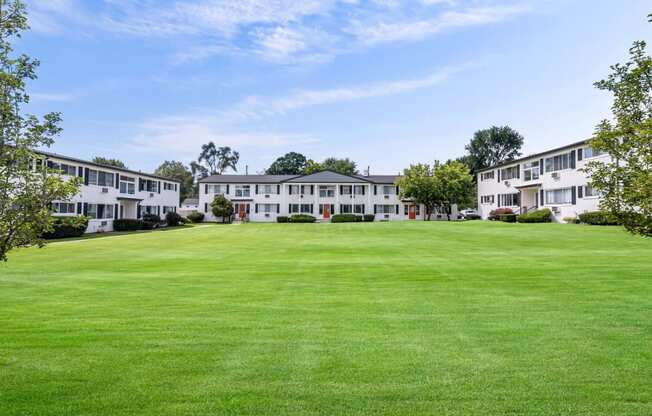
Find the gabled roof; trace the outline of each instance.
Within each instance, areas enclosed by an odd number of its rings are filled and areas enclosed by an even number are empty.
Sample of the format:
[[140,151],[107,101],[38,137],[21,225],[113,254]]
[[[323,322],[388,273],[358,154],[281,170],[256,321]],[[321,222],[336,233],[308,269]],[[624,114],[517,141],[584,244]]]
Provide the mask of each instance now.
[[477,170],[474,174],[476,174],[487,171],[506,166],[511,165],[530,159],[540,158],[544,156],[564,150],[568,149],[582,145],[588,144],[589,140],[584,140],[567,145],[555,148],[550,150],[521,157],[520,158],[505,162],[489,167],[482,169]]
[[292,179],[287,180],[288,183],[368,183],[369,181],[359,176],[350,176],[331,171],[323,171],[312,174],[299,176]]
[[281,183],[298,176],[296,175],[236,175],[228,174],[226,175],[212,175],[199,180],[200,183],[232,183],[236,184],[269,183]]
[[375,184],[394,184],[396,180],[396,179],[400,177],[399,175],[371,175],[369,176],[363,176],[366,180]]

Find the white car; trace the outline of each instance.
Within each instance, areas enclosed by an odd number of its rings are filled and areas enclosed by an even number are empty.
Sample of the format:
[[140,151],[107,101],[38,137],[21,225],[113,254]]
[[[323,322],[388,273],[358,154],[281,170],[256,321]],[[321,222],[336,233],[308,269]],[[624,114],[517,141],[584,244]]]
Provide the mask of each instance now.
[[464,209],[466,210],[461,210],[460,213],[463,217],[472,216],[478,216],[480,215],[478,211],[474,209]]

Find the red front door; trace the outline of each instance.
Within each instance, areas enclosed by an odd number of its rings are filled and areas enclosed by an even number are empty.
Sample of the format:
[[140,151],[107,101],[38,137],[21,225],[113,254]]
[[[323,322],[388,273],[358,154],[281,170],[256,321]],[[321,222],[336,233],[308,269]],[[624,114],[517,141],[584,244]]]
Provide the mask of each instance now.
[[246,218],[246,205],[248,204],[240,204],[239,207],[239,217],[242,219]]
[[325,205],[323,209],[323,218],[326,219],[330,219],[330,207],[329,205]]
[[414,205],[410,205],[408,208],[408,214],[409,220],[415,220],[416,218],[416,206]]

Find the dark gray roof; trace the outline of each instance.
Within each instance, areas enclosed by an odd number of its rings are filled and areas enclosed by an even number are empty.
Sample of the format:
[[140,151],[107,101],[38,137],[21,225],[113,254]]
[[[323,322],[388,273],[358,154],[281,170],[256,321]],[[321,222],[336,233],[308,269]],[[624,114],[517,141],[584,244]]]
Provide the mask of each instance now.
[[114,166],[101,164],[90,161],[85,160],[62,155],[58,154],[39,150],[35,152],[43,155],[47,157],[52,157],[73,162],[86,164],[103,168],[107,169],[116,170],[122,172],[150,177],[172,182],[180,183],[180,181],[161,176],[128,169],[116,167]]
[[391,184],[395,183],[396,179],[400,177],[399,175],[371,175],[370,176],[366,176],[362,177],[364,178],[368,181],[377,184]]
[[588,143],[588,140],[584,140],[542,152],[528,155],[506,162],[486,168],[478,170],[474,173],[478,173],[510,165],[526,160],[534,158],[539,158],[543,156],[563,150],[586,144]]
[[280,183],[296,177],[298,175],[236,175],[228,174],[226,175],[212,175],[199,180],[200,183],[233,183],[237,184],[240,183],[244,184],[263,183]]
[[338,173],[330,171],[323,171],[312,174],[300,176],[294,178],[287,181],[289,183],[367,183],[368,181],[362,177],[358,176],[351,176]]

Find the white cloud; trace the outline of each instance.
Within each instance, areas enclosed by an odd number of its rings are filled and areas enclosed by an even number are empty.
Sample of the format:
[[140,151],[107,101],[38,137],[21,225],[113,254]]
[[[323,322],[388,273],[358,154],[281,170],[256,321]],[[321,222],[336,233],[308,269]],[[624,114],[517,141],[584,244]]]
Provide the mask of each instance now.
[[356,37],[362,44],[371,45],[401,41],[415,41],[424,39],[447,29],[489,24],[500,22],[529,10],[524,6],[498,6],[492,7],[475,8],[461,11],[447,11],[434,18],[426,19],[408,19],[401,21],[381,21],[373,23],[366,21],[354,20],[346,31]]

